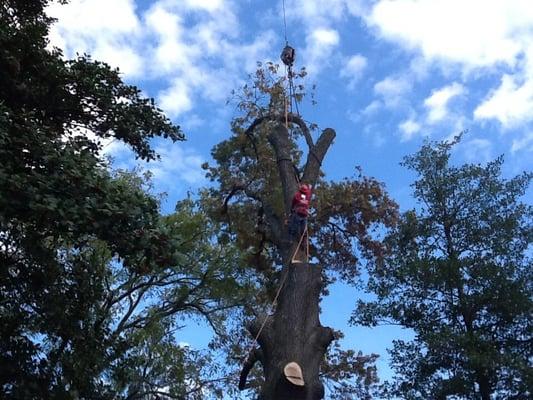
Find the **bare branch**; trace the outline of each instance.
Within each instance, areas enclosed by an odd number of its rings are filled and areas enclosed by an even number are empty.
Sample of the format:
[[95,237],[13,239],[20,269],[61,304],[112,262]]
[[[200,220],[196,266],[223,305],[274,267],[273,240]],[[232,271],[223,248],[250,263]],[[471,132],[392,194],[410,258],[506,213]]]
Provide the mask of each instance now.
[[[312,137],[308,127],[304,120],[299,116],[291,113],[289,113],[288,116],[288,122],[290,122],[296,124],[300,129],[305,139],[309,149],[313,149],[315,145],[314,145]],[[282,122],[284,122],[284,116],[282,121],[278,118],[278,121]]]
[[242,368],[239,380],[239,384],[238,387],[241,391],[246,389],[246,381],[249,373],[257,361],[262,362],[263,358],[263,352],[259,349],[254,349],[249,355],[245,361]]
[[238,192],[243,191],[246,189],[247,185],[249,185],[250,183],[246,185],[240,184],[234,184],[229,194],[225,197],[222,208],[222,212],[224,215],[227,214],[229,201],[231,200],[233,196],[235,196]]
[[314,185],[318,179],[322,162],[326,154],[336,135],[335,131],[330,128],[326,128],[322,133],[314,147],[310,149],[305,166],[302,181],[309,183]]
[[[315,146],[314,145],[310,131],[307,125],[303,119],[299,116],[292,113],[287,113],[287,122],[293,123],[297,125],[300,129],[310,150]],[[275,121],[284,125],[286,121],[285,115],[278,115],[268,114],[254,120],[252,124],[246,129],[245,133],[250,139],[254,130],[260,125],[264,122],[269,121]],[[252,141],[252,143],[256,143]]]
[[277,160],[279,173],[284,196],[285,210],[287,214],[290,214],[292,198],[298,187],[298,178],[294,172],[294,164],[290,152],[290,141],[287,129],[283,125],[279,124],[275,127],[274,127],[268,137],[268,139],[274,150]]

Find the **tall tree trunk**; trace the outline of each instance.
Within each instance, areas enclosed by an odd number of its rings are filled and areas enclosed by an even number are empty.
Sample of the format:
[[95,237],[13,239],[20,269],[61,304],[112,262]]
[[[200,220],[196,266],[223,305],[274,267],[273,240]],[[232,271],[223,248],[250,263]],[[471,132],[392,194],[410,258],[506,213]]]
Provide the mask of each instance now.
[[491,395],[492,391],[488,376],[482,372],[478,372],[477,377],[477,382],[479,386],[479,390],[481,397],[482,400],[491,400]]
[[[288,274],[281,292],[276,311],[268,328],[260,343],[264,354],[263,363],[265,381],[261,396],[261,400],[294,400],[298,399],[313,400],[323,399],[324,389],[319,379],[320,365],[329,344],[333,339],[333,330],[321,326],[319,319],[319,297],[322,286],[321,268],[315,265],[305,264],[290,265],[286,272]],[[302,368],[304,387],[291,384],[284,374],[284,367],[291,362],[295,362]]]
[[[258,337],[259,348],[244,365],[241,375],[240,389],[244,388],[247,374],[256,360],[262,362],[265,380],[261,391],[260,400],[318,400],[324,398],[324,388],[319,378],[320,366],[328,346],[334,338],[332,329],[321,326],[319,318],[319,303],[322,286],[322,270],[320,266],[307,263],[291,263],[292,257],[298,246],[298,239],[290,239],[286,228],[275,241],[280,244],[278,249],[284,260],[280,283],[281,287],[275,312],[272,316],[259,318],[248,328],[253,337]],[[291,201],[298,187],[298,178],[295,174],[295,167],[290,154],[290,139],[286,128],[282,124],[274,126],[268,139],[275,151],[283,192],[286,212],[290,213]],[[309,150],[301,181],[314,186],[318,178],[322,161],[335,136],[335,131],[325,128],[315,145],[304,123],[296,116],[291,116],[291,120],[302,128]],[[296,363],[301,369],[303,382],[291,383],[284,370],[288,363]],[[299,253],[299,260],[306,255]],[[256,127],[260,122],[256,122],[251,126]]]

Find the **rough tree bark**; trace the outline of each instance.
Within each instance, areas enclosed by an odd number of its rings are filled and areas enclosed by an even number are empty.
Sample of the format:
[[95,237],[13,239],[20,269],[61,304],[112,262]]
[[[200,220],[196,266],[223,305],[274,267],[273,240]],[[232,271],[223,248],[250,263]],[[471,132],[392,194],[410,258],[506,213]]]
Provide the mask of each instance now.
[[[247,359],[242,369],[239,387],[244,389],[247,376],[256,361],[262,363],[265,379],[260,396],[261,400],[316,400],[324,398],[324,388],[319,378],[320,366],[328,346],[334,338],[332,329],[321,325],[319,317],[319,298],[322,287],[322,271],[320,266],[307,263],[291,264],[291,258],[298,245],[298,239],[290,239],[286,226],[282,229],[272,229],[273,234],[281,237],[272,238],[283,260],[283,268],[281,274],[283,284],[274,314],[268,317],[264,316],[258,317],[248,328],[252,337],[258,336],[259,347]],[[262,117],[256,120],[248,129],[248,134],[253,134],[254,128],[267,121],[271,128],[268,139],[274,150],[283,191],[286,214],[290,213],[292,198],[298,187],[298,179],[295,173],[295,164],[291,157],[289,133],[279,118]],[[308,148],[308,153],[301,180],[314,186],[319,176],[321,164],[335,136],[335,130],[325,128],[315,144],[304,121],[292,113],[289,117],[290,122],[299,126],[305,138]],[[295,362],[300,366],[303,374],[304,386],[298,386],[289,382],[284,375],[284,367],[291,362]],[[280,216],[270,216],[272,225],[279,225]],[[261,331],[266,317],[266,323]]]

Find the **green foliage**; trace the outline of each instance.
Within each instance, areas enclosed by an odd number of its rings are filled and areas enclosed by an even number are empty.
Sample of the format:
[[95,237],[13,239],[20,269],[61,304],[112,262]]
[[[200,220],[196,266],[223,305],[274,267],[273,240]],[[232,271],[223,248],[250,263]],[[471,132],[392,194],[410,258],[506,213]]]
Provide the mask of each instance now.
[[384,264],[379,264],[370,269],[368,289],[378,297],[376,301],[360,302],[352,321],[369,326],[391,322],[412,329],[417,336],[412,342],[396,341],[391,352],[393,366],[397,373],[395,381],[386,388],[386,394],[408,399],[444,398],[479,399],[499,398],[528,399],[533,385],[531,370],[531,316],[533,312],[531,258],[532,222],[533,208],[519,201],[530,183],[533,173],[524,173],[511,179],[501,178],[502,157],[485,165],[469,164],[458,167],[450,165],[449,158],[454,143],[425,144],[416,154],[405,158],[404,165],[418,173],[419,177],[412,187],[421,208],[407,212],[402,216],[399,227],[386,238],[392,252]]
[[[98,139],[113,137],[130,145],[138,157],[149,160],[156,156],[149,143],[150,139],[156,136],[170,137],[174,141],[183,139],[183,135],[178,126],[173,125],[154,105],[153,99],[143,98],[138,88],[123,83],[118,72],[104,63],[93,61],[87,56],[81,56],[74,60],[64,60],[59,49],[49,50],[47,40],[48,27],[53,21],[43,13],[43,8],[49,1],[31,2],[11,0],[3,3],[0,9],[0,66],[3,72],[0,84],[1,101],[7,124],[2,127],[11,136],[34,135],[33,140],[42,139],[43,144],[51,143],[76,152],[96,153],[98,146],[84,135],[88,130]],[[7,144],[21,146],[29,141],[23,136]],[[35,156],[31,150],[27,157]]]
[[0,195],[0,397],[15,399],[42,398],[77,399],[148,398],[148,392],[165,390],[178,399],[204,385],[203,370],[189,365],[207,365],[206,357],[178,344],[178,317],[197,316],[206,319],[216,331],[221,331],[227,310],[242,302],[241,286],[237,281],[239,271],[232,268],[232,261],[240,257],[233,246],[219,244],[213,237],[218,228],[191,200],[182,201],[172,215],[160,215],[158,200],[147,192],[148,178],[125,172],[110,173],[102,160],[100,140],[113,138],[129,145],[137,157],[150,161],[157,157],[150,145],[150,139],[160,136],[182,141],[183,133],[164,116],[151,99],[142,98],[137,88],[124,84],[117,71],[86,56],[64,61],[59,51],[47,49],[47,33],[51,20],[42,12],[47,1],[23,1],[7,0],[0,5]]
[[342,400],[350,398],[355,398],[364,400],[368,400],[372,398],[371,392],[375,385],[378,381],[377,370],[375,362],[379,356],[377,354],[363,355],[361,351],[347,350],[341,349],[338,341],[335,341],[332,348],[328,351],[327,359],[322,368],[321,376],[322,374],[328,393],[326,398],[334,400]]

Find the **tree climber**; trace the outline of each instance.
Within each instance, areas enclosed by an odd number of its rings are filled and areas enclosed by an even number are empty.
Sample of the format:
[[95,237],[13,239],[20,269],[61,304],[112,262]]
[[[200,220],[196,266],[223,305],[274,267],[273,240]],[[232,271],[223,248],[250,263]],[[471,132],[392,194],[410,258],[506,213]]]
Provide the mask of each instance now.
[[304,233],[306,228],[308,213],[309,215],[309,208],[312,192],[312,186],[308,184],[301,184],[298,190],[294,196],[292,202],[290,219],[289,220],[289,234],[292,239],[300,239]]

